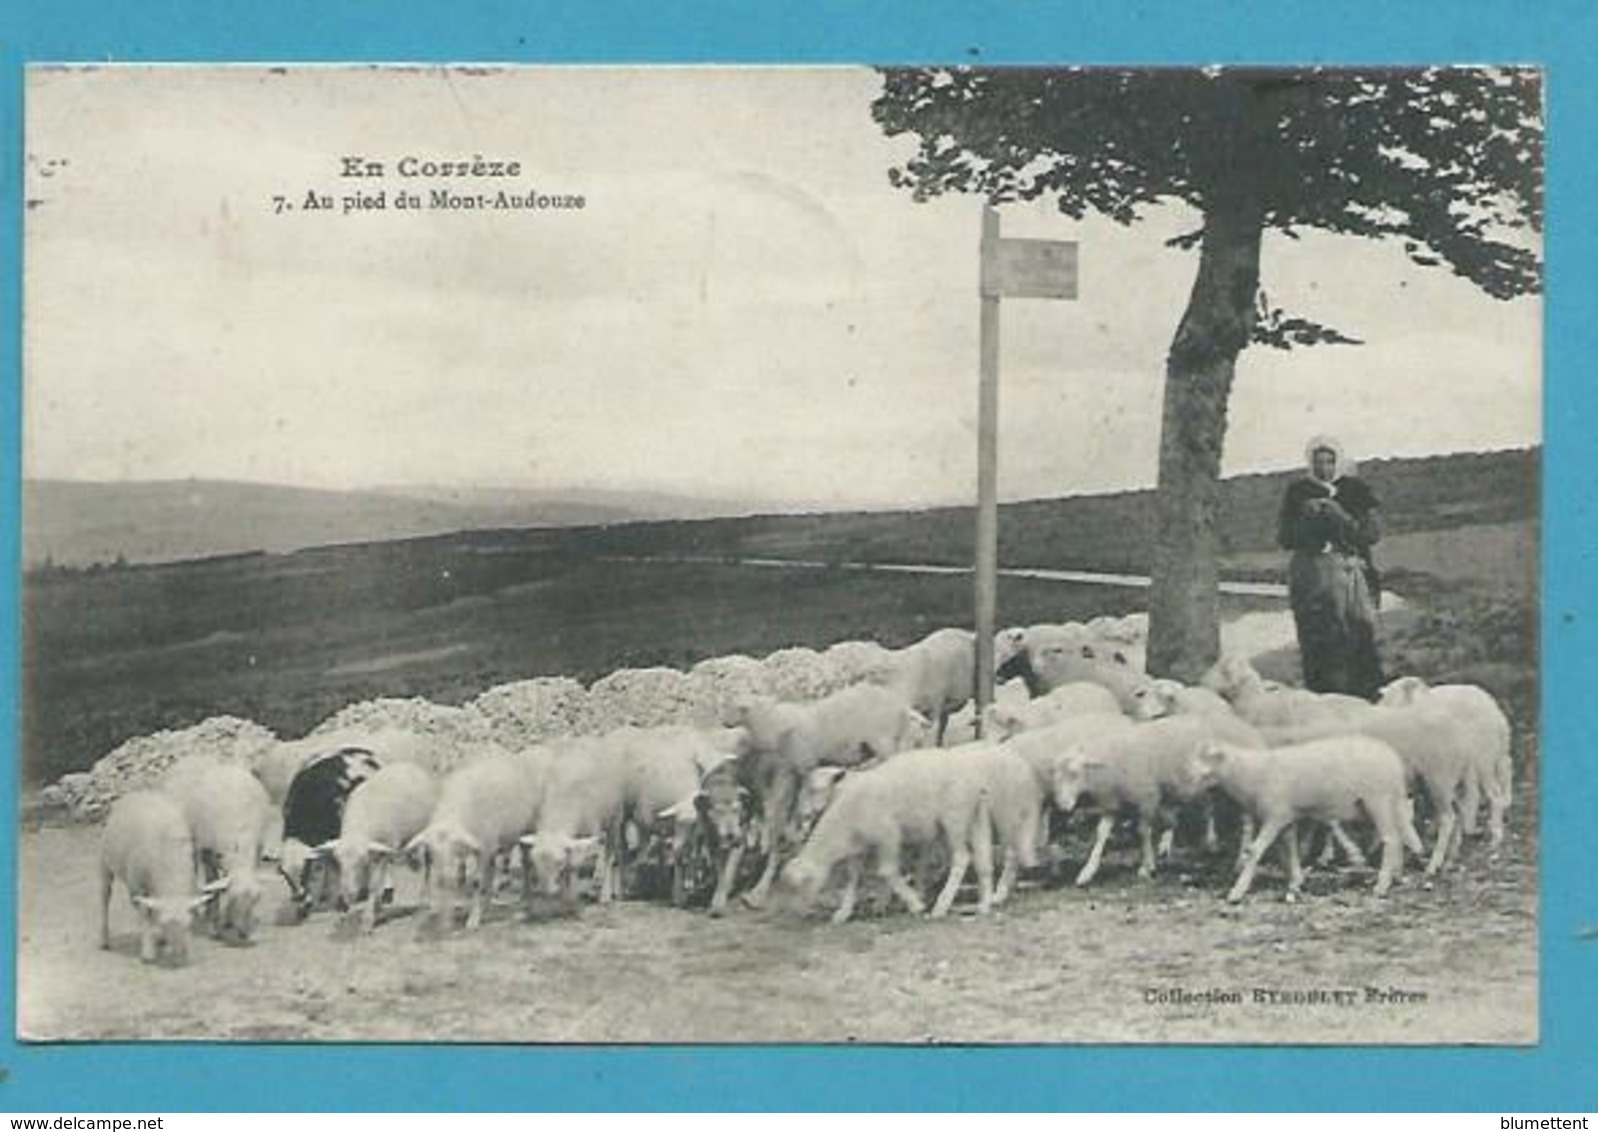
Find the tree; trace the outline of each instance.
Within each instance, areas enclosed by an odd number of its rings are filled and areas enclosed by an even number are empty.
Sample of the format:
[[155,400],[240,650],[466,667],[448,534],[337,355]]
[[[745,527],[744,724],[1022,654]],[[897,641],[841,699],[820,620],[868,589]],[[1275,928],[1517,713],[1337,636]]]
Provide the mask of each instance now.
[[1272,308],[1260,288],[1260,246],[1267,228],[1292,236],[1305,227],[1373,239],[1398,239],[1416,264],[1448,267],[1499,300],[1540,289],[1540,256],[1519,232],[1541,230],[1542,107],[1540,75],[1513,68],[1438,68],[1397,70],[1208,68],[1200,70],[986,69],[950,68],[886,69],[872,116],[887,135],[918,134],[918,152],[888,176],[920,200],[948,192],[977,193],[995,204],[1053,196],[1061,213],[1079,220],[1089,209],[1130,227],[1153,206],[1181,200],[1201,212],[1203,226],[1173,243],[1200,250],[1194,285],[1168,351],[1163,399],[1149,653],[1150,671],[1191,681],[1212,661],[1219,647],[1215,520],[1227,408],[1237,357],[1251,342],[1281,347],[1355,341],[1334,329]]

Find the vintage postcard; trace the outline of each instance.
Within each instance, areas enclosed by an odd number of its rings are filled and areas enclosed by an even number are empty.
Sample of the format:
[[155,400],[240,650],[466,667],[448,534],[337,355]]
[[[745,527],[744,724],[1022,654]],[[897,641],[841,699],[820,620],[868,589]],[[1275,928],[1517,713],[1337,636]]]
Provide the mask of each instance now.
[[24,675],[16,1023],[20,1039],[578,1043],[1060,1043],[1529,1044],[1537,1041],[1543,87],[1536,69],[195,66],[38,66],[27,71],[24,278]]

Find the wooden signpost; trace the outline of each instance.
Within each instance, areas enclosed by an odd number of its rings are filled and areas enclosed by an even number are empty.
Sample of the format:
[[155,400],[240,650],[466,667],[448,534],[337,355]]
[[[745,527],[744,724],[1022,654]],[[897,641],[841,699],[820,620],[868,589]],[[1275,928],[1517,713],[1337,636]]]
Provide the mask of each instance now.
[[985,205],[982,218],[980,288],[980,366],[978,440],[978,497],[975,558],[976,653],[975,698],[977,736],[985,733],[985,709],[991,703],[994,689],[997,577],[997,449],[1000,298],[1076,299],[1078,294],[1077,245],[1074,241],[1001,238],[998,212]]

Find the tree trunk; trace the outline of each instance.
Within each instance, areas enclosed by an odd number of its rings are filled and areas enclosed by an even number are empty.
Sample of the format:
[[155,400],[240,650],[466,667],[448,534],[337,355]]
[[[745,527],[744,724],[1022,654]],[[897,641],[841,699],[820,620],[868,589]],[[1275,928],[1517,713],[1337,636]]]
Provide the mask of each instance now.
[[1163,403],[1148,659],[1149,673],[1193,683],[1219,655],[1219,615],[1216,534],[1220,470],[1228,401],[1238,355],[1250,340],[1256,315],[1262,223],[1258,210],[1249,206],[1213,204],[1207,212],[1199,266],[1193,290],[1168,355]]

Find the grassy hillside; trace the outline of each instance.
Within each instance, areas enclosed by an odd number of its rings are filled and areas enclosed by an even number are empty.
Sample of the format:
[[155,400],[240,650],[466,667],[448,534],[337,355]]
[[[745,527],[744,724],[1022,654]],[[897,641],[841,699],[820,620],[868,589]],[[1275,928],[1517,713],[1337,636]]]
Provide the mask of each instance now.
[[[970,623],[969,582],[962,576],[922,577],[839,570],[757,571],[728,564],[613,561],[607,555],[785,556],[808,559],[961,563],[969,561],[969,510],[831,515],[629,524],[602,528],[480,531],[427,538],[114,569],[33,571],[24,586],[24,774],[35,783],[87,765],[129,737],[230,712],[297,736],[348,703],[380,696],[423,696],[458,703],[495,684],[540,675],[566,675],[587,681],[621,667],[687,666],[704,657],[858,638],[900,645],[939,625]],[[1394,566],[1443,580],[1487,576],[1531,592],[1536,572],[1536,453],[1507,453],[1371,466],[1370,477],[1388,501],[1392,536],[1384,548]],[[1002,514],[1004,564],[1145,570],[1150,497],[1144,493],[1011,505]],[[1282,477],[1251,477],[1227,484],[1223,535],[1239,572],[1268,574],[1281,568],[1271,540]],[[1140,608],[1145,594],[1137,590],[1008,581],[1001,587],[1000,624],[1058,621]]]
[[[349,703],[385,696],[423,696],[442,703],[461,703],[493,685],[540,675],[566,675],[588,682],[621,667],[688,666],[706,657],[863,638],[901,646],[938,626],[969,621],[970,584],[962,577],[910,577],[849,571],[761,571],[724,565],[596,561],[528,541],[515,547],[465,537],[280,559],[261,555],[228,563],[106,571],[28,587],[25,647],[24,772],[33,784],[88,765],[126,738],[227,713],[253,719],[286,736],[298,736]],[[1020,581],[1005,587],[1000,614],[1010,623],[1062,620],[1137,608],[1138,592]]]
[[[870,512],[797,516],[777,515],[707,521],[628,524],[580,534],[584,546],[600,552],[631,555],[673,553],[963,565],[970,563],[974,511],[966,507],[910,512]],[[1383,501],[1388,528],[1395,533],[1536,518],[1540,488],[1540,451],[1513,451],[1369,462],[1361,470]],[[1004,565],[1148,572],[1152,557],[1153,491],[1010,503],[1000,507],[999,558]],[[1275,552],[1275,525],[1282,492],[1297,470],[1232,478],[1222,484],[1220,534],[1222,553],[1237,557],[1240,567],[1249,553]],[[1250,558],[1248,573],[1260,572],[1262,563]],[[1265,574],[1280,566],[1263,566]]]

